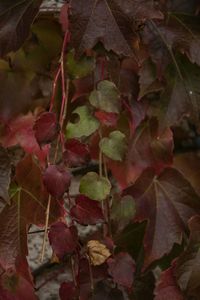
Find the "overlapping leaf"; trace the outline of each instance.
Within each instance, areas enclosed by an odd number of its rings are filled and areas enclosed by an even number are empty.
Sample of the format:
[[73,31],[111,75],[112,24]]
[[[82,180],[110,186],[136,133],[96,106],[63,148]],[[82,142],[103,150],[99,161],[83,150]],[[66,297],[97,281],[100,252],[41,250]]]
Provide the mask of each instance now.
[[187,227],[187,222],[189,218],[199,212],[200,212],[200,199],[188,181],[176,170],[171,168],[166,168],[159,176],[155,176],[155,174],[151,169],[147,169],[139,178],[134,185],[124,191],[125,194],[130,194],[135,199],[136,205],[136,215],[135,220],[141,221],[148,220],[148,223],[144,240],[145,254],[145,267],[155,260],[158,259],[170,251],[175,243],[180,244],[184,233]]
[[71,19],[72,39],[72,43],[79,54],[83,53],[86,49],[93,48],[100,40],[108,51],[112,50],[118,54],[128,55],[133,55],[133,42],[136,38],[136,34],[134,26],[134,21],[157,18],[159,19],[163,17],[162,13],[155,6],[151,1],[135,1],[127,0],[129,1],[113,0],[98,0],[100,1],[90,0],[84,3],[80,0],[73,0],[71,5],[72,15]]
[[10,0],[6,1],[2,1],[0,5],[0,15],[1,19],[0,24],[0,56],[4,55],[11,51],[16,51],[22,44],[27,37],[29,33],[30,26],[32,23],[35,17],[38,12],[42,0],[33,0],[35,1],[30,0],[26,1],[17,0],[15,1]]

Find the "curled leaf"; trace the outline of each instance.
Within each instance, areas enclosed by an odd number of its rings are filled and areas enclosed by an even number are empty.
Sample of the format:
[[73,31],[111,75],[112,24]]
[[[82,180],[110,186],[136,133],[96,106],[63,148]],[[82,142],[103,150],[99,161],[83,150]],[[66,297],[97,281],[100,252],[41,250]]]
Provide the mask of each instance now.
[[109,250],[105,245],[101,243],[97,240],[90,240],[87,244],[88,256],[89,254],[90,261],[92,265],[97,266],[103,264],[111,254]]

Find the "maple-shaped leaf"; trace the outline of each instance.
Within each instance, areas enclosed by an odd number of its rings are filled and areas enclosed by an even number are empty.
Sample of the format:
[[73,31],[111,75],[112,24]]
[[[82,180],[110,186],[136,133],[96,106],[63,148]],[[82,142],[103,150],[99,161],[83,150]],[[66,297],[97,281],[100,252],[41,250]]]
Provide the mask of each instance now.
[[75,226],[72,226],[68,227],[65,223],[61,222],[57,222],[50,227],[49,235],[49,241],[51,245],[54,252],[59,259],[62,260],[66,254],[72,254],[75,250],[78,245],[78,237],[77,230]]
[[32,1],[32,0],[25,1],[17,0],[14,2],[10,0],[5,1],[1,2],[0,7],[1,22],[0,23],[0,56],[4,55],[11,51],[16,51],[22,44],[27,37],[29,33],[30,26],[38,12],[42,0],[36,0]]
[[155,296],[154,300],[169,300],[167,299],[176,300],[184,300],[185,298],[182,293],[176,281],[176,279],[174,273],[174,266],[171,267],[161,273],[161,275],[154,292]]
[[56,114],[51,112],[43,112],[36,121],[33,127],[34,133],[35,131],[35,136],[38,143],[39,145],[44,144],[51,143],[57,136],[59,132],[60,128],[59,124],[57,121]]
[[85,225],[95,225],[95,224],[104,222],[104,218],[102,210],[97,202],[95,202],[92,200],[82,195],[79,195],[75,200],[75,205],[71,208],[70,212],[70,216],[74,219],[79,223]]
[[186,294],[188,298],[192,298],[197,299],[199,298],[200,288],[199,278],[200,274],[200,264],[199,266],[200,252],[199,246],[200,240],[200,216],[194,216],[189,220],[190,236],[189,243],[187,247],[177,260],[176,263],[175,274],[179,285],[182,291]]
[[127,160],[139,173],[147,167],[151,167],[158,171],[162,170],[165,166],[169,166],[172,164],[173,152],[173,136],[172,132],[169,128],[165,129],[161,134],[159,131],[159,125],[158,121],[154,118],[143,122],[139,126],[136,131],[134,137],[130,142],[128,147]]
[[71,282],[63,282],[60,287],[59,291],[59,295],[61,300],[73,300],[75,299],[77,295],[77,291],[76,287],[73,282],[69,281]]
[[148,222],[144,239],[145,257],[144,264],[145,268],[155,260],[161,258],[164,254],[169,253],[175,243],[181,244],[183,235],[187,228],[187,222],[189,218],[199,212],[200,212],[200,198],[196,193],[189,182],[183,177],[183,175],[173,168],[166,168],[159,176],[155,175],[154,171],[150,169],[145,170],[140,177],[136,180],[135,184],[126,189],[123,194],[130,195],[134,198],[136,205],[136,212],[135,221],[140,221],[147,220]]
[[65,169],[64,167],[57,165],[49,165],[45,171],[43,176],[43,180],[48,192],[54,197],[59,198],[61,198],[63,195],[69,188],[71,181],[71,176],[70,172]]
[[65,150],[63,154],[63,158],[68,167],[78,167],[88,162],[90,157],[88,145],[81,142],[77,139],[68,139],[65,143]]
[[132,258],[128,253],[124,252],[120,252],[113,258],[109,258],[107,262],[109,267],[108,270],[109,273],[112,277],[114,282],[123,286],[127,288],[131,288],[132,284],[133,284],[135,268],[135,263]]
[[9,300],[17,300],[21,299],[28,300],[36,300],[38,299],[36,295],[35,296],[34,288],[27,279],[21,276],[13,271],[8,271],[1,276],[0,285],[0,299]]
[[0,198],[1,198],[7,202],[9,202],[8,188],[9,188],[11,172],[11,161],[8,153],[6,149],[1,146],[0,147]]
[[134,0],[136,1],[129,0],[125,1],[119,0],[88,0],[86,4],[79,0],[73,0],[71,4],[71,14],[72,12],[71,21],[72,44],[80,55],[87,49],[92,48],[100,41],[104,44],[104,46],[108,51],[112,50],[118,54],[129,56],[133,55],[133,42],[136,36],[134,25],[134,21],[139,20],[143,21],[146,19],[163,18],[162,14],[155,6],[152,1],[142,1]]

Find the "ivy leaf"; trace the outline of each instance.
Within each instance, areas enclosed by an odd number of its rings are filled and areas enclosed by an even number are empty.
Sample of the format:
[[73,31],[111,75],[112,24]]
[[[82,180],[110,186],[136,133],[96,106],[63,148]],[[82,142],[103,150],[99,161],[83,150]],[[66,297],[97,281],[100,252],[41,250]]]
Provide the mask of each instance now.
[[71,175],[64,167],[56,165],[49,165],[47,169],[45,171],[43,177],[44,184],[46,187],[48,192],[54,197],[60,199],[63,195],[69,188],[71,181]]
[[99,144],[101,151],[108,157],[114,160],[118,161],[122,161],[124,157],[127,146],[125,138],[126,138],[124,134],[122,132],[118,131],[114,131],[109,134],[109,137],[102,138]]
[[185,298],[182,294],[180,289],[178,286],[174,273],[174,266],[173,266],[168,269],[162,272],[159,280],[156,287],[155,292],[155,300],[169,300],[167,299],[176,300],[184,300]]
[[99,121],[93,116],[91,114],[87,106],[80,106],[73,111],[73,114],[77,114],[79,117],[79,119],[77,123],[73,123],[69,122],[66,129],[66,134],[67,138],[79,138],[85,136],[89,136],[97,130],[99,126]]
[[16,51],[22,44],[27,37],[29,33],[30,26],[32,23],[39,10],[40,5],[43,0],[29,0],[25,1],[17,0],[13,2],[13,0],[9,0],[1,2],[0,7],[0,14],[1,18],[0,27],[0,56],[4,55],[11,51]]
[[145,257],[144,266],[146,267],[155,260],[160,258],[165,254],[169,253],[175,243],[180,244],[187,227],[187,222],[190,217],[200,212],[200,199],[188,181],[176,170],[171,168],[167,168],[158,176],[156,176],[152,169],[145,170],[135,183],[135,184],[125,190],[124,194],[133,196],[136,203],[136,212],[135,221],[139,221],[148,220],[148,223],[144,239]]
[[109,250],[105,245],[101,243],[97,240],[90,240],[87,244],[87,249],[90,260],[92,265],[94,266],[98,266],[104,263],[111,255],[110,251]]
[[0,197],[8,203],[9,201],[8,188],[9,190],[11,171],[11,163],[10,158],[6,149],[1,146],[0,147]]
[[104,0],[100,1],[90,0],[84,3],[80,0],[73,0],[71,4],[71,9],[72,13],[71,20],[72,44],[75,48],[78,54],[82,54],[87,49],[93,48],[100,40],[108,51],[112,50],[118,54],[122,54],[128,56],[133,54],[132,43],[136,35],[133,24],[137,20],[142,20],[150,18],[163,18],[162,13],[157,9],[155,7],[152,1],[138,1],[127,0],[126,2],[119,0],[109,1],[111,0]]
[[8,270],[8,271],[4,273],[1,277],[0,288],[0,297],[1,299],[12,300],[22,299],[27,300],[36,300],[38,299],[35,293],[33,285],[25,278],[20,274],[15,272],[12,270]]
[[36,121],[33,127],[33,128],[35,132],[35,136],[38,143],[39,145],[44,144],[52,142],[57,136],[59,132],[60,128],[59,124],[57,121],[55,113],[49,112],[43,112]]
[[89,98],[90,103],[95,107],[100,110],[102,110],[111,113],[119,113],[120,111],[120,104],[119,93],[114,83],[111,82],[107,80],[105,80],[100,82],[97,86],[97,90],[92,91]]
[[124,296],[123,295],[122,291],[117,288],[114,288],[110,287],[108,283],[103,281],[98,281],[100,282],[97,282],[96,286],[95,286],[92,300],[100,300],[104,299],[109,300],[125,300]]
[[194,216],[189,220],[190,236],[189,243],[186,249],[177,260],[175,272],[176,277],[179,285],[182,291],[186,294],[188,298],[193,297],[197,299],[199,298],[200,285],[199,281],[200,271],[199,261],[200,257],[200,251],[199,247],[200,239],[200,216]]
[[75,199],[75,205],[71,208],[70,212],[70,216],[74,219],[79,223],[83,225],[95,225],[95,224],[104,222],[104,218],[102,210],[99,206],[98,203],[84,196],[80,195]]
[[114,282],[127,288],[131,288],[132,284],[133,284],[135,268],[135,263],[132,258],[129,254],[125,252],[120,252],[122,253],[118,253],[114,258],[109,258],[107,262],[109,267],[108,270],[109,273],[112,277]]
[[59,291],[59,295],[61,300],[74,300],[77,294],[76,285],[75,287],[74,282],[70,282],[72,281],[68,282],[63,282],[60,287]]
[[94,70],[95,66],[95,61],[93,57],[89,57],[85,56],[82,57],[78,60],[75,59],[74,54],[73,52],[69,52],[67,56],[67,69],[69,74],[73,79],[77,79],[85,77],[90,74]]
[[72,226],[68,227],[65,223],[61,222],[57,222],[50,227],[49,235],[49,241],[51,245],[54,252],[59,259],[62,260],[66,254],[72,254],[75,250],[78,245],[78,235],[77,230],[75,226]]
[[148,167],[152,167],[158,172],[163,169],[163,168],[172,164],[173,156],[173,138],[172,131],[167,127],[161,134],[159,131],[159,125],[158,121],[154,118],[143,122],[142,122],[136,131],[133,139],[130,143],[128,147],[127,159],[130,164],[135,168],[135,172],[141,173],[141,171]]
[[63,154],[63,158],[68,167],[76,167],[81,166],[88,162],[90,157],[88,145],[80,142],[79,140],[75,139],[68,139],[65,143],[65,149],[66,149]]
[[95,200],[100,201],[104,200],[110,194],[111,186],[110,181],[106,178],[104,177],[100,177],[97,173],[93,172],[89,172],[81,178],[79,190],[81,194],[83,194],[91,199]]

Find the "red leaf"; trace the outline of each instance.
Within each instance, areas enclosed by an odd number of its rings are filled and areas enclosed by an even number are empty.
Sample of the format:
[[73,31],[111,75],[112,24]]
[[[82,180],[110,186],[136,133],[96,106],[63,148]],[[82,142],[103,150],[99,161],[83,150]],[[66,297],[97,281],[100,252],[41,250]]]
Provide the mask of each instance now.
[[174,275],[173,273],[174,267],[170,267],[170,268],[161,273],[161,276],[159,281],[156,287],[155,292],[155,300],[184,300],[184,298],[179,288]]
[[73,282],[63,282],[60,287],[59,291],[59,295],[61,300],[72,300],[76,298],[77,293],[77,289],[74,284]]
[[13,147],[11,146],[19,145],[23,148],[25,152],[31,154],[35,154],[41,161],[45,161],[48,151],[48,146],[45,146],[41,149],[38,144],[36,140],[33,128],[35,121],[35,116],[31,113],[26,114],[28,115],[22,115],[12,120],[8,123],[7,128],[4,133],[2,140],[2,143],[4,147]]
[[74,252],[78,244],[78,237],[77,230],[75,226],[72,226],[68,227],[65,223],[61,222],[57,222],[51,226],[49,233],[49,240],[53,250],[56,255],[59,259],[62,259],[66,254],[70,254]]
[[93,225],[95,224],[104,222],[104,217],[102,211],[103,210],[99,207],[99,203],[88,198],[82,195],[81,195],[77,197],[75,201],[76,205],[72,207],[71,211],[70,212],[71,217],[75,219],[78,223],[85,225]]
[[37,298],[34,292],[34,287],[24,278],[18,274],[11,270],[3,274],[1,278],[0,287],[0,299],[5,300],[22,300],[20,299],[27,300],[37,300]]
[[52,142],[57,136],[59,132],[60,128],[59,123],[58,123],[56,118],[56,114],[51,112],[43,112],[36,121],[33,127],[33,128],[35,132],[35,136],[37,141],[40,145],[42,144],[46,144]]
[[66,141],[65,146],[66,151],[63,154],[63,158],[68,167],[76,167],[80,166],[84,164],[88,161],[90,156],[89,151],[88,145],[85,144],[76,139],[70,139]]
[[168,128],[163,132],[161,134],[159,133],[158,122],[154,117],[148,121],[144,122],[138,127],[133,140],[130,143],[128,152],[127,157],[128,162],[132,164],[135,169],[140,169],[142,171],[148,167],[152,167],[159,173],[163,168],[172,164],[173,154],[173,136],[172,131]]
[[114,282],[123,286],[127,288],[131,288],[132,284],[133,284],[135,268],[135,264],[132,258],[129,254],[125,252],[120,252],[122,253],[118,253],[114,258],[109,258],[107,262],[109,267],[108,270],[109,274],[113,277]]
[[118,114],[110,112],[98,111],[97,112],[96,110],[95,115],[97,118],[101,123],[106,125],[109,126],[115,127],[117,124],[118,118]]
[[146,267],[155,260],[161,258],[164,254],[169,253],[175,243],[180,244],[184,233],[187,227],[187,222],[190,217],[200,212],[200,198],[195,192],[191,185],[183,176],[183,175],[176,170],[171,168],[166,168],[158,177],[153,170],[147,169],[137,180],[134,185],[131,186],[124,191],[124,194],[129,194],[134,198],[136,205],[136,212],[135,221],[139,221],[148,220],[148,222],[144,239],[145,255],[145,267]]
[[61,166],[55,165],[50,165],[45,171],[43,176],[43,180],[48,192],[54,197],[58,198],[58,199],[62,197],[63,195],[68,189],[70,185],[71,181],[71,174]]

